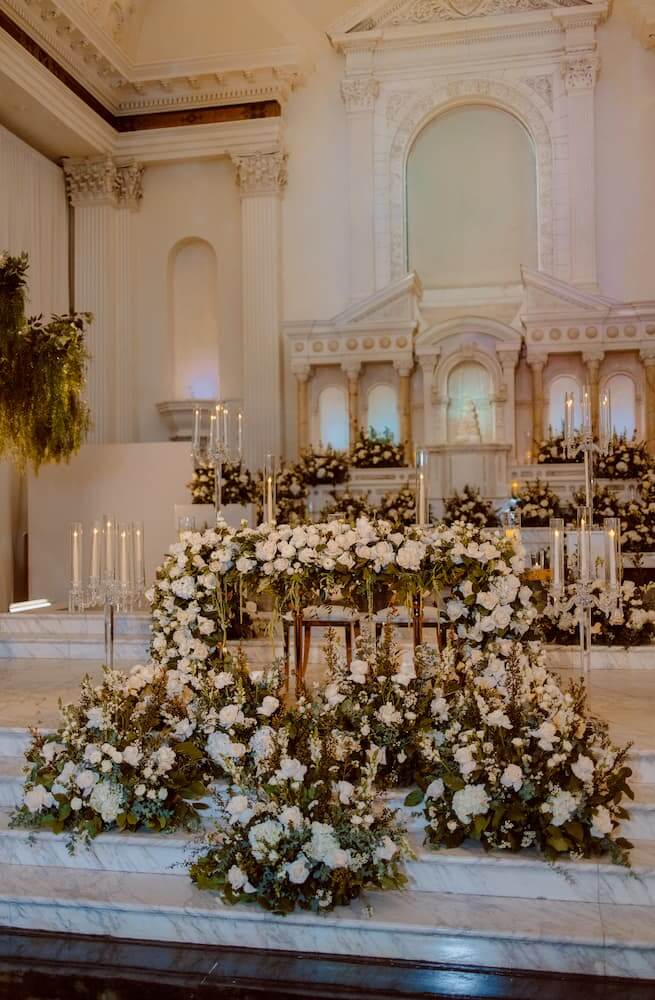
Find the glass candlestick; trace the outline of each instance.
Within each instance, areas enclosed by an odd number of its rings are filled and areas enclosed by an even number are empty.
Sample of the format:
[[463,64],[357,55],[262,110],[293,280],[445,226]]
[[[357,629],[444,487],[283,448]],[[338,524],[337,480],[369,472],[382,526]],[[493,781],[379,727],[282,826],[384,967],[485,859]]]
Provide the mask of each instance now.
[[551,582],[551,593],[555,599],[559,599],[564,591],[565,581],[564,532],[564,518],[550,518],[550,560]]
[[578,553],[578,578],[579,582],[586,584],[590,583],[592,578],[592,555],[591,551],[592,509],[587,506],[582,506],[577,508],[577,531]]
[[146,584],[144,530],[143,522],[135,522],[133,526],[133,557],[134,589],[135,607],[140,610],[143,607]]
[[500,512],[499,516],[504,535],[507,539],[517,544],[521,541],[521,514],[519,509],[515,507],[509,507]]
[[416,525],[423,528],[429,524],[428,491],[428,472],[429,454],[426,449],[417,449],[415,453],[415,488],[416,510]]
[[91,532],[91,549],[89,579],[89,607],[95,607],[102,601],[102,584],[104,577],[104,527],[103,520],[94,520]]
[[70,527],[70,568],[69,611],[74,612],[83,611],[85,606],[82,582],[83,548],[83,525],[79,522],[73,522]]
[[611,403],[610,392],[607,390],[602,393],[600,400],[599,413],[599,446],[602,454],[607,454],[611,448],[612,430]]
[[134,586],[132,524],[120,524],[118,531],[118,576],[119,598],[121,610],[131,610]]

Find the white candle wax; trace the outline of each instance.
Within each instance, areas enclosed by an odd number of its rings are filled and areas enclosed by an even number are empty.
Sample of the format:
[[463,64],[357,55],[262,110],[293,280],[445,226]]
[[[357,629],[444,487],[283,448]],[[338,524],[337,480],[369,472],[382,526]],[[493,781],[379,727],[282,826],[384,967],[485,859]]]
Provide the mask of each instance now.
[[193,443],[193,446],[196,451],[199,448],[200,444],[201,416],[201,410],[197,407],[194,411]]
[[228,408],[223,406],[223,444],[227,446],[228,442]]
[[82,579],[82,559],[81,546],[82,538],[81,531],[77,529],[73,529],[72,536],[72,583],[73,587],[80,587]]
[[425,476],[422,471],[419,475],[419,497],[418,495],[419,513],[418,522],[423,526],[426,522],[426,507],[425,484]]
[[554,531],[553,572],[553,583],[555,587],[560,587],[562,582],[561,578],[562,574],[561,559],[561,547],[562,543],[561,534],[559,530]]
[[589,534],[587,529],[586,520],[582,518],[580,525],[579,539],[580,553],[580,567],[581,579],[586,582],[589,578]]
[[609,534],[609,580],[611,589],[618,589],[618,579],[616,555],[616,533],[614,529],[610,529]]
[[273,507],[273,477],[269,476],[267,479],[267,504],[266,519],[268,522],[272,522],[274,518]]
[[92,532],[92,541],[91,558],[90,575],[92,579],[96,580],[99,578],[101,529],[94,525]]
[[237,444],[238,448],[238,455],[240,461],[242,457],[243,435],[243,417],[242,413],[238,413],[237,422],[238,420],[238,440]]
[[119,566],[120,582],[121,586],[128,586],[130,581],[129,576],[128,537],[128,533],[126,529],[121,529],[120,534]]
[[215,449],[216,441],[216,417],[213,413],[210,417],[209,439],[209,443],[208,445],[210,454]]
[[105,533],[104,537],[105,545],[105,573],[108,578],[114,578],[115,569],[114,533],[115,527],[113,520],[108,518],[105,522]]

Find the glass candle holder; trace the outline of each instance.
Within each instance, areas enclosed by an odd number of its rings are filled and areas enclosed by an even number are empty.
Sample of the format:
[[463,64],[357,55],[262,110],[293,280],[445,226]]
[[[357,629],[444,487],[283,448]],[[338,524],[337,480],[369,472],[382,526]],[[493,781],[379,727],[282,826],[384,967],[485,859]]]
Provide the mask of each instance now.
[[428,495],[428,472],[429,454],[427,450],[423,449],[417,449],[415,453],[415,487],[416,509],[416,526],[423,527],[429,524]]
[[499,513],[500,524],[505,537],[515,543],[519,543],[521,539],[521,515],[520,510],[516,507],[509,507]]
[[134,588],[135,597],[140,607],[145,592],[146,582],[145,560],[144,527],[143,522],[134,522],[133,529],[133,554]]
[[183,515],[177,518],[177,530],[178,540],[182,540],[183,534],[194,531],[196,526],[194,515]]
[[565,583],[564,530],[564,519],[560,518],[551,518],[549,526],[550,532],[550,560],[551,582],[551,591],[555,597],[560,596],[564,589]]
[[605,390],[601,395],[599,406],[599,444],[602,454],[606,454],[610,451],[612,432],[611,400],[609,391]]
[[89,569],[89,605],[94,608],[100,600],[102,582],[104,578],[104,527],[103,520],[94,520],[91,532],[91,547]]
[[592,525],[592,511],[590,507],[585,506],[577,507],[577,531],[578,553],[578,578],[581,583],[587,583],[591,582],[592,576],[592,555],[591,551]]
[[585,386],[582,394],[581,403],[581,423],[583,434],[586,438],[592,434],[592,419],[591,394],[589,386]]
[[103,580],[107,583],[113,583],[116,575],[116,518],[112,515],[103,515]]
[[277,462],[275,456],[267,453],[264,465],[263,490],[263,519],[264,523],[271,524],[275,523],[277,514],[276,503]]
[[606,517],[603,524],[604,528],[604,554],[605,582],[610,593],[615,594],[619,591],[621,583],[621,526],[620,519],[615,517]]
[[572,392],[566,392],[564,404],[564,440],[566,456],[569,458],[573,458],[574,448],[574,397]]

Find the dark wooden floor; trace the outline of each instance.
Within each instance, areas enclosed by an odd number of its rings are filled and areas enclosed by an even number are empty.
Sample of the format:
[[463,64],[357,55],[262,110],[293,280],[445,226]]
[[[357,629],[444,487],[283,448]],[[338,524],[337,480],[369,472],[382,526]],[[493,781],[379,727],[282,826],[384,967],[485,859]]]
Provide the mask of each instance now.
[[627,1000],[655,1000],[655,982],[617,980],[492,969],[457,969],[422,963],[316,956],[237,949],[125,941],[79,936],[0,930],[0,1000],[204,1000],[210,996],[230,1000],[296,1000],[304,998],[327,1000],[402,1000],[406,998],[457,998],[461,1000]]

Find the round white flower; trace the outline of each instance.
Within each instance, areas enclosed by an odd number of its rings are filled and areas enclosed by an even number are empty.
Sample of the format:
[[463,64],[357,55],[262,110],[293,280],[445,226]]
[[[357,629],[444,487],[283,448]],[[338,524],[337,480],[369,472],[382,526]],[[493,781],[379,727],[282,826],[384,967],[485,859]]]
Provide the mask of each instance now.
[[513,789],[514,791],[518,792],[522,786],[523,782],[523,772],[520,766],[514,764],[510,764],[505,767],[500,780],[502,786]]
[[576,761],[571,764],[571,771],[581,782],[586,783],[590,782],[593,777],[595,764],[592,759],[586,756],[581,754]]
[[306,881],[310,874],[310,869],[308,866],[308,860],[305,855],[300,853],[294,862],[288,863],[286,867],[286,873],[288,878],[291,883],[301,885]]
[[613,827],[612,817],[608,809],[603,806],[598,806],[593,815],[593,823],[590,832],[593,837],[600,839],[612,833]]
[[468,825],[474,817],[486,814],[489,808],[490,800],[484,785],[477,784],[475,785],[468,785],[454,793],[452,803],[453,810],[460,821],[464,825]]
[[264,698],[261,706],[257,710],[258,714],[268,717],[272,716],[280,705],[279,699],[269,695]]
[[36,785],[24,793],[23,801],[27,809],[32,813],[37,813],[56,805],[56,800],[50,791],[41,785]]
[[428,786],[425,792],[425,798],[435,800],[439,799],[443,796],[445,788],[443,780],[440,777],[432,781]]

